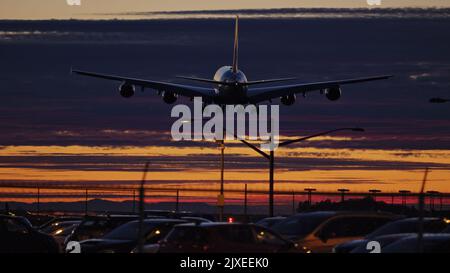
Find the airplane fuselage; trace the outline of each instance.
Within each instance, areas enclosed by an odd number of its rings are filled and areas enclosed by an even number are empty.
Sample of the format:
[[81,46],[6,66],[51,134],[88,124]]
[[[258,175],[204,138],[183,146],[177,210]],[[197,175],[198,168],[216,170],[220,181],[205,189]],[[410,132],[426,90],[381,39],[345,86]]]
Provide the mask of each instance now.
[[219,84],[216,90],[217,96],[213,99],[216,104],[248,104],[247,90],[248,90],[246,83],[247,83],[247,79],[244,73],[240,69],[234,72],[231,66],[223,66],[217,70],[214,76],[215,81],[230,83],[231,84]]

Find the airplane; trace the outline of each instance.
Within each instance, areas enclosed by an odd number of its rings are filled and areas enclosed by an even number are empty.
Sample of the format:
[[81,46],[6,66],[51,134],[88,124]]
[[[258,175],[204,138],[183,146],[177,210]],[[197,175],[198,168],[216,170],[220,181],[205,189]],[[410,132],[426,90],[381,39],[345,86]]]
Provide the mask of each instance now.
[[233,61],[231,66],[224,66],[219,68],[212,79],[178,76],[177,78],[216,85],[213,87],[203,87],[172,83],[96,73],[72,69],[71,72],[80,75],[93,77],[122,82],[119,88],[119,92],[122,97],[129,98],[135,94],[136,86],[141,87],[143,91],[146,88],[157,90],[166,104],[174,104],[177,100],[178,96],[190,97],[191,101],[194,97],[201,97],[204,104],[232,105],[241,104],[245,105],[262,103],[267,101],[272,103],[272,99],[280,98],[280,102],[284,105],[293,105],[296,100],[296,94],[303,94],[305,97],[307,92],[318,91],[323,94],[331,101],[335,101],[341,98],[342,92],[341,85],[388,79],[393,75],[385,75],[361,78],[318,82],[283,85],[264,87],[255,87],[253,86],[264,84],[296,80],[298,78],[283,78],[252,81],[248,81],[243,71],[238,68],[239,38],[239,17],[236,15],[234,42]]

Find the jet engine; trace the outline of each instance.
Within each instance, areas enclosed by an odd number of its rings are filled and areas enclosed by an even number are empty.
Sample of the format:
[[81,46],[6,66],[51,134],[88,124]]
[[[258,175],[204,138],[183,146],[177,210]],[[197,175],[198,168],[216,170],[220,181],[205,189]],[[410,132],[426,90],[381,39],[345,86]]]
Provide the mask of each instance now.
[[294,104],[296,100],[296,95],[294,94],[290,94],[292,95],[283,96],[280,100],[283,105],[289,106]]
[[121,96],[125,98],[129,98],[133,96],[135,92],[135,86],[131,84],[125,82],[121,84],[119,88],[120,94]]
[[331,101],[336,101],[341,98],[342,92],[342,91],[340,87],[333,87],[325,90],[325,94],[327,98]]
[[177,95],[175,93],[167,91],[164,91],[162,97],[163,97],[163,101],[167,104],[171,104],[175,103],[177,99]]

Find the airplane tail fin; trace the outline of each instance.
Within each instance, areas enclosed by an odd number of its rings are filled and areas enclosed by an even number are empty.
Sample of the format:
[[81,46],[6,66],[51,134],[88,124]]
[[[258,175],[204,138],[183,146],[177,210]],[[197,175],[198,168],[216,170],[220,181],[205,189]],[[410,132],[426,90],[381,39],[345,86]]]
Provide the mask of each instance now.
[[238,70],[238,54],[239,36],[239,16],[236,16],[235,27],[235,35],[234,44],[233,61],[232,70],[235,74]]

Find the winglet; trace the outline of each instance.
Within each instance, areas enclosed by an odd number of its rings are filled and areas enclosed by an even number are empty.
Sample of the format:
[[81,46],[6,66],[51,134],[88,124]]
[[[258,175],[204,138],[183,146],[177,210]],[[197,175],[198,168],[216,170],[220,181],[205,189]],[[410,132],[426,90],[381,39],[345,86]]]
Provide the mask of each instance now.
[[235,35],[234,44],[233,61],[232,70],[235,74],[238,70],[238,56],[239,32],[239,17],[240,16],[236,15],[235,28]]

